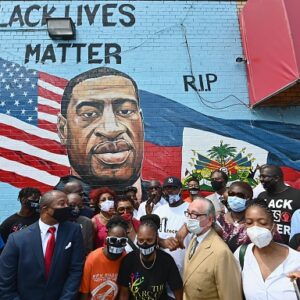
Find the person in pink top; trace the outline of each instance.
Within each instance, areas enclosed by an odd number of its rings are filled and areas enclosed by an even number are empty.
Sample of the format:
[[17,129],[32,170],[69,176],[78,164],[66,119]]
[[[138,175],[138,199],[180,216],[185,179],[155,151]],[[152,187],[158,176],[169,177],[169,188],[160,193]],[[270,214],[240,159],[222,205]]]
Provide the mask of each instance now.
[[116,198],[116,195],[114,191],[106,187],[102,187],[104,188],[100,188],[92,190],[90,194],[90,198],[94,205],[97,213],[92,219],[93,225],[96,233],[95,240],[95,248],[103,247],[107,236],[107,231],[106,226],[108,222],[115,213],[114,202]]

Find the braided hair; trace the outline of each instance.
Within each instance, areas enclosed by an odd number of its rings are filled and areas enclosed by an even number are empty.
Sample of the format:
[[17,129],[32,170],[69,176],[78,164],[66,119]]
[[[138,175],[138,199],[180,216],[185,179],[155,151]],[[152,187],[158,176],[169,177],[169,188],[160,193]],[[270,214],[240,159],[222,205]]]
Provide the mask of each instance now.
[[247,212],[247,210],[253,207],[258,207],[264,210],[264,211],[268,216],[270,219],[272,223],[274,223],[274,219],[272,210],[269,208],[266,202],[266,201],[259,199],[254,199],[250,201],[248,201],[247,206],[245,213]]
[[158,215],[154,214],[149,214],[141,217],[140,220],[141,222],[140,227],[142,226],[146,226],[150,228],[158,235],[158,230],[160,227],[160,219]]

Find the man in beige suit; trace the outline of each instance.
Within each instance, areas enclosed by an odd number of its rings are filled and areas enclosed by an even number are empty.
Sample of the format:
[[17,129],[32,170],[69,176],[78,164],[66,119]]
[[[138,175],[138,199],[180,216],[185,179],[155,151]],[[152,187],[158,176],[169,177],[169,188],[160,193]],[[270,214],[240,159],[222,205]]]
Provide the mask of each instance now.
[[213,229],[215,220],[215,210],[211,201],[204,198],[199,198],[190,204],[185,214],[187,218],[187,227],[189,231],[195,235],[190,243],[186,253],[185,260],[183,281],[184,285],[184,300],[196,300],[200,299],[221,300],[242,300],[242,296],[241,277],[239,269],[233,255],[228,247]]

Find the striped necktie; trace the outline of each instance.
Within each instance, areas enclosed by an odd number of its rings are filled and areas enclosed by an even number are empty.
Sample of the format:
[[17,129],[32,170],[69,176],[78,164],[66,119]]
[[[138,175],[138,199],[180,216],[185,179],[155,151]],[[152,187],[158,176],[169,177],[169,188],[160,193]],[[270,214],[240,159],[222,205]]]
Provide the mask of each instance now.
[[190,250],[189,255],[189,261],[193,256],[199,243],[196,237],[193,241],[193,243]]

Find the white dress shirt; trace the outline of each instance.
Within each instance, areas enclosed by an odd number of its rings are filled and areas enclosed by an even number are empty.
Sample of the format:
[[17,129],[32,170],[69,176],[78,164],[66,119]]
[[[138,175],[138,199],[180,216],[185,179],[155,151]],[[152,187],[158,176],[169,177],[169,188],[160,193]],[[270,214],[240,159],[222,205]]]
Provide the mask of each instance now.
[[197,238],[196,238],[198,243],[196,248],[195,251],[195,253],[202,242],[209,233],[211,230],[210,228],[208,231],[201,235],[197,236]]
[[55,234],[55,238],[56,240],[58,228],[59,224],[51,225],[46,224],[39,219],[39,224],[41,235],[42,246],[43,252],[44,257],[45,255],[46,249],[48,240],[50,236],[50,232],[49,234],[48,229],[51,227],[55,227],[56,229]]
[[[261,273],[258,263],[253,253],[253,248],[254,244],[249,244],[246,250],[244,261],[244,267],[242,273],[242,278],[244,293],[247,300],[297,300],[293,284],[287,276],[288,273],[293,271],[300,270],[300,253],[290,248],[289,249],[289,253],[286,259],[264,280]],[[239,253],[240,247],[235,251],[234,255],[239,263]]]

